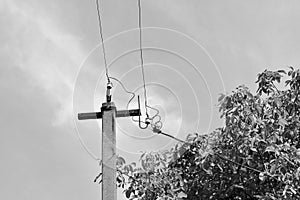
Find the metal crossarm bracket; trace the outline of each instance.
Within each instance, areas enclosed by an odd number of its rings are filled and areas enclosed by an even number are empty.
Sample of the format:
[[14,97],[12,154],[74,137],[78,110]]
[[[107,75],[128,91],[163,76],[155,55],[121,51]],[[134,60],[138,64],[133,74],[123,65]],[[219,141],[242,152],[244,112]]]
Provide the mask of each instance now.
[[[140,116],[141,114],[140,109],[134,109],[130,110],[121,110],[116,112],[116,116],[117,118],[121,117],[136,116]],[[89,113],[79,113],[78,115],[78,119],[80,120],[97,119],[103,118],[102,117],[102,112],[91,112]]]

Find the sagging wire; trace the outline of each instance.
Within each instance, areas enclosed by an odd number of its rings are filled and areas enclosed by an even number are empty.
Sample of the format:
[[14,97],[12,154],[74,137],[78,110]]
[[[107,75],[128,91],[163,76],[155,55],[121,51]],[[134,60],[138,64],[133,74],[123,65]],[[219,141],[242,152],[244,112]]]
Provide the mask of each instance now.
[[154,126],[152,130],[154,133],[160,134],[166,136],[175,140],[179,142],[187,144],[192,144],[187,142],[186,142],[182,140],[171,135],[164,132],[162,132],[160,128]]
[[[221,159],[227,161],[231,163],[247,169],[253,171],[257,173],[264,174],[272,178],[277,180],[276,177],[272,176],[271,174],[265,173],[262,171],[252,167],[245,165],[241,163],[236,162],[228,158],[227,158],[220,154],[216,152],[214,154],[218,156]],[[186,144],[191,145],[194,143],[190,143],[182,140],[169,134],[163,132],[159,129],[153,128],[153,132],[159,134],[166,136],[177,141]],[[194,146],[197,148],[197,147],[199,148],[198,146]]]
[[[142,124],[149,125],[150,123],[151,127],[154,127],[154,123],[155,124],[160,127],[162,127],[161,116],[157,115],[159,114],[159,110],[155,108],[151,108],[153,109],[157,112],[156,113],[153,117],[149,117],[150,122],[149,120],[148,124],[146,121],[141,121],[139,117],[139,120],[134,119],[134,117],[132,117],[132,121],[137,122],[144,123]],[[131,96],[128,102],[127,103],[126,107],[127,111],[130,104],[135,97],[136,95],[135,93],[128,90],[122,82],[118,79],[114,77],[109,77],[110,79],[115,81],[119,83],[117,84],[120,84],[123,90],[127,93],[131,95]],[[158,120],[154,122],[153,122],[157,117],[158,119]],[[138,100],[139,102],[139,99]]]
[[[112,86],[112,84],[110,80],[109,74],[108,69],[106,54],[104,43],[103,34],[102,22],[101,18],[99,1],[100,0],[96,0],[96,6],[98,18],[98,23],[99,31],[102,47],[103,56],[105,68],[105,72],[107,80],[107,88],[108,88],[107,92],[110,92],[110,90]],[[96,161],[98,162],[99,166],[103,165],[102,164],[102,160],[100,158],[93,154],[91,150],[87,147],[82,138],[78,130],[76,130],[78,139],[79,139],[81,145],[88,155]],[[95,179],[94,182],[95,182],[99,179],[102,174],[101,172]],[[110,94],[107,94],[107,96],[110,96]],[[115,79],[114,77],[113,79]]]
[[[134,117],[130,118],[133,119],[131,120],[138,123],[140,122],[145,125],[151,125],[152,128],[157,128],[161,129],[163,125],[161,119],[162,119],[160,115],[159,114],[159,110],[155,108],[152,107],[150,108],[156,111],[156,113],[153,117],[149,117],[148,120],[149,121],[141,121],[139,117],[139,119],[135,119]],[[121,85],[122,89],[127,93],[131,95],[131,96],[128,102],[127,103],[126,108],[128,111],[128,108],[133,99],[135,98],[136,94],[133,92],[128,90],[122,82],[118,79],[114,77],[108,77],[111,79],[117,82]],[[139,97],[138,100],[139,102]]]
[[[161,129],[162,127],[161,116],[159,114],[159,110],[154,108],[151,109],[155,109],[157,112],[153,117],[149,117],[147,116],[144,122],[143,120],[142,122],[141,117],[142,116],[138,116],[138,120],[135,120],[133,116],[132,119],[132,120],[139,123],[139,127],[142,129],[146,129],[150,126],[149,125],[153,128],[157,128]],[[140,100],[138,95],[138,107],[140,110]],[[157,118],[159,119],[157,121],[153,121]],[[143,123],[146,126],[142,126]]]
[[[159,110],[154,108],[151,109],[153,109],[157,112],[151,119],[150,117],[151,123],[151,127],[153,128],[155,127],[161,129],[163,125],[162,121],[161,121],[162,119],[160,115],[159,114]],[[157,120],[154,119],[158,118],[157,119]]]
[[[102,47],[102,49],[104,61],[107,80],[108,83],[107,84],[108,87],[111,86],[110,77],[109,79],[108,71],[108,67],[107,62],[105,49],[103,35],[103,31],[101,18],[100,11],[99,1],[97,0],[96,1],[96,6],[98,18],[98,24],[100,36]],[[81,145],[88,155],[93,159],[98,162],[99,166],[102,162],[100,158],[99,158],[95,155],[92,152],[86,145],[83,140],[78,130],[76,130],[77,136]]]
[[[142,41],[142,15],[141,2],[142,1],[138,0],[139,16],[139,41],[140,57],[142,73],[143,82],[144,96],[145,111],[146,115],[145,121],[137,120],[132,117],[133,122],[140,122],[147,125],[145,127],[147,128],[148,125],[151,125],[152,128],[157,127],[162,128],[161,116],[159,114],[159,110],[153,107],[148,105],[147,93],[145,77],[144,64],[143,52]],[[112,79],[118,82],[122,87],[125,92],[131,95],[131,97],[128,102],[126,106],[127,110],[132,101],[136,95],[134,92],[130,92],[119,79],[112,77],[111,78],[108,74],[108,69],[106,56],[104,43],[103,36],[102,25],[99,4],[99,0],[96,0],[97,9],[99,26],[99,30],[101,38],[102,43],[103,55],[105,64],[107,80],[108,80],[108,86],[110,90],[112,86],[113,86],[110,79]],[[150,117],[148,112],[148,108],[155,111],[155,114],[151,117]],[[144,129],[144,128],[140,126],[140,128]]]
[[[141,68],[143,81],[144,95],[144,100],[146,117],[145,121],[146,125],[143,129],[147,126],[152,123],[155,118],[157,118],[159,119],[156,123],[157,126],[161,126],[162,128],[161,118],[159,115],[159,110],[148,105],[147,93],[145,79],[144,60],[143,56],[142,37],[142,9],[141,0],[138,0],[138,15],[139,33],[139,46],[140,54]],[[153,110],[157,113],[152,117],[150,117],[148,112],[148,108]],[[138,121],[134,119],[133,117],[133,121]]]
[[[151,125],[151,127],[155,127],[153,126],[156,125],[160,127],[160,128],[162,127],[161,116],[159,114],[159,110],[155,108],[148,106],[149,108],[153,109],[156,113],[153,117],[149,117],[149,114],[148,116],[143,123],[147,125]],[[137,122],[141,121],[139,120],[141,119],[136,119],[133,117],[132,116],[132,121]],[[155,120],[156,119],[158,120]]]
[[104,60],[105,67],[107,80],[108,84],[110,84],[111,80],[110,82],[110,77],[109,77],[107,61],[106,57],[106,53],[104,44],[103,33],[102,23],[100,11],[99,0],[95,0],[96,2],[96,6],[98,18],[98,23],[100,36],[102,47],[103,56]]
[[[146,115],[146,120],[142,122],[139,118],[139,123],[143,123],[146,124],[146,128],[148,128],[149,123],[150,124],[153,132],[159,134],[166,136],[179,142],[187,144],[191,144],[173,136],[162,131],[161,130],[162,126],[161,117],[159,114],[159,110],[148,105],[147,100],[147,93],[145,79],[144,64],[142,44],[142,25],[141,21],[142,17],[141,3],[140,0],[138,0],[139,18],[139,36],[140,56],[141,64],[143,81],[144,95],[144,99]],[[128,102],[126,107],[128,108],[129,105],[136,95],[134,93],[127,90],[122,82],[116,78],[112,77],[109,76],[108,72],[108,68],[105,49],[103,35],[103,31],[100,12],[99,0],[96,0],[96,4],[98,17],[99,31],[101,39],[103,56],[104,60],[105,67],[107,80],[109,86],[112,86],[110,79],[112,79],[116,81],[121,85],[125,92],[131,94],[132,96]],[[244,165],[236,162],[224,157],[217,153],[216,155],[220,158],[227,161],[240,166],[259,173],[264,173],[261,171]],[[80,137],[81,144],[83,144],[84,149],[96,160],[98,161],[100,166],[102,163],[102,161],[91,153],[81,140],[81,138]],[[149,108],[156,111],[156,113],[153,117],[149,117],[148,111],[148,107]],[[102,176],[102,172],[95,178],[94,182],[95,182]],[[155,122],[153,122],[155,118],[159,119]],[[133,117],[132,118],[133,121],[136,121]],[[101,179],[99,183],[103,182],[102,181]]]
[[[141,2],[142,1],[138,0],[139,20],[138,19],[139,27],[139,41],[140,57],[142,72],[143,83],[144,93],[144,100],[146,117],[145,122],[144,122],[147,126],[151,124],[152,129],[154,127],[153,123],[157,127],[162,127],[161,117],[159,114],[159,110],[155,108],[148,105],[147,93],[145,77],[144,62],[143,54],[142,39],[142,13]],[[107,92],[109,92],[113,85],[112,84],[110,79],[112,79],[116,81],[121,85],[125,92],[131,94],[132,96],[129,100],[126,107],[127,107],[128,109],[129,105],[136,95],[134,93],[127,90],[122,82],[116,78],[112,77],[109,76],[109,72],[107,62],[106,53],[103,36],[103,30],[101,16],[100,9],[99,0],[96,0],[96,7],[97,11],[98,19],[99,30],[102,47],[103,56],[104,60],[105,68],[105,72],[107,79],[107,88],[108,88]],[[149,116],[148,109],[154,110],[156,113],[151,117]],[[132,117],[133,121],[137,122],[137,120],[136,120]],[[107,97],[110,97],[110,94],[107,94]],[[156,119],[156,120],[155,124],[153,121]]]
[[119,83],[124,91],[129,94],[131,95],[131,96],[128,102],[127,101],[126,109],[128,110],[129,105],[133,99],[134,99],[136,95],[135,93],[128,90],[122,82],[118,79],[114,77],[108,77],[111,79]]
[[[128,102],[127,101],[126,109],[128,110],[130,104],[135,97],[137,95],[133,92],[128,90],[122,82],[118,79],[114,77],[109,77],[110,79],[116,81],[120,86],[121,84],[121,86],[124,91],[125,92],[131,95],[131,96]],[[132,121],[137,122],[138,122],[148,125],[146,124],[151,124],[152,127],[154,127],[153,122],[154,119],[156,118],[160,119],[156,121],[155,124],[159,124],[160,122],[162,125],[161,118],[158,114],[159,112],[157,109],[153,108],[154,109],[158,112],[152,117],[148,119],[152,120],[148,123],[145,121],[141,121],[140,119],[138,120],[134,119],[134,117],[132,117]],[[111,83],[113,86],[112,82]],[[139,97],[138,100],[139,102]],[[161,124],[160,127],[162,126]],[[140,109],[140,106],[139,107]]]
[[144,95],[144,99],[146,114],[147,118],[149,118],[148,110],[147,99],[147,93],[145,81],[144,63],[143,55],[142,40],[142,13],[141,4],[140,0],[138,0],[138,9],[139,13],[138,15],[139,33],[139,44],[140,56],[141,68],[143,81]]

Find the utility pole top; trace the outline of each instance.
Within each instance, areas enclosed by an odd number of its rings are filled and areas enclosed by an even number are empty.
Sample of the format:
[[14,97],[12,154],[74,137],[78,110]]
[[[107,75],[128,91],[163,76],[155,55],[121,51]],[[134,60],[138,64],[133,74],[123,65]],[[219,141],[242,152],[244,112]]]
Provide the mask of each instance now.
[[106,103],[102,103],[101,111],[105,110],[109,110],[113,108],[116,108],[115,104],[113,103],[115,102],[104,102]]
[[117,200],[116,177],[116,131],[115,118],[121,117],[140,116],[141,114],[140,109],[127,110],[123,110],[117,111],[115,104],[111,100],[111,90],[112,86],[110,82],[107,86],[106,97],[106,102],[102,103],[101,112],[78,113],[78,120],[97,119],[102,118],[102,200]]

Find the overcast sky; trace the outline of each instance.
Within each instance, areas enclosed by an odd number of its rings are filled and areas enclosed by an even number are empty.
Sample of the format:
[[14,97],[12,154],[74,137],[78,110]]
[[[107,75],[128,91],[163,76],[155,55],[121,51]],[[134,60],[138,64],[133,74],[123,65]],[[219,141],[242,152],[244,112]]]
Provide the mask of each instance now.
[[[1,129],[0,152],[1,157],[0,174],[0,198],[12,200],[67,200],[100,199],[100,186],[92,182],[99,171],[95,158],[101,158],[101,121],[79,121],[75,118],[78,112],[89,112],[99,110],[105,96],[105,80],[103,60],[101,49],[95,1],[65,0],[0,0],[0,53]],[[219,93],[230,92],[238,85],[245,84],[254,92],[257,73],[265,69],[279,69],[291,65],[298,68],[300,60],[300,6],[298,1],[254,0],[250,1],[234,0],[223,1],[181,0],[142,0],[143,40],[146,84],[149,105],[159,109],[162,117],[164,131],[182,139],[189,133],[195,132],[204,133],[209,132],[222,125],[218,115],[216,106]],[[110,76],[120,79],[129,90],[143,97],[142,78],[138,50],[138,12],[136,0],[100,0],[103,30]],[[117,145],[118,153],[129,161],[136,161],[141,151],[155,151],[165,149],[175,144],[170,139],[154,135],[148,130],[141,130],[129,119],[117,119]],[[119,110],[124,109],[130,97],[115,81],[113,91],[113,100]],[[92,155],[83,150],[78,138],[79,134]],[[130,103],[130,108],[137,108],[137,98]],[[120,192],[118,199],[123,199]]]

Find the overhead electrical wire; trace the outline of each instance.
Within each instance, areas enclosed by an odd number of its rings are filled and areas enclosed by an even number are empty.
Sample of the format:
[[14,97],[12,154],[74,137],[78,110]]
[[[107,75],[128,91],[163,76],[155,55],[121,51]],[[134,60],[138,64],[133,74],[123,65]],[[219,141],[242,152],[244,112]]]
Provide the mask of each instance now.
[[118,82],[121,86],[124,91],[129,94],[132,95],[128,102],[127,101],[126,109],[128,109],[129,105],[136,95],[135,93],[128,90],[122,82],[118,79],[114,77],[108,77],[111,79]]
[[104,46],[103,32],[101,16],[99,2],[99,0],[95,0],[96,2],[96,6],[98,18],[98,23],[100,36],[102,48],[103,55],[105,67],[105,71],[106,71],[105,73],[107,78],[108,84],[111,83],[110,80],[108,69],[107,61],[106,57],[105,44]]
[[[159,134],[163,135],[182,143],[187,144],[191,144],[169,134],[165,133],[161,131],[162,126],[161,117],[159,114],[159,110],[148,105],[147,94],[145,79],[144,60],[143,56],[142,37],[142,17],[141,0],[138,0],[138,4],[139,16],[138,14],[139,22],[139,42],[140,56],[142,76],[143,80],[144,98],[145,109],[147,118],[151,120],[150,124],[153,132]],[[96,4],[98,19],[99,31],[101,40],[103,56],[104,60],[106,75],[108,83],[110,85],[112,79],[116,81],[120,84],[124,91],[133,96],[129,100],[126,107],[127,108],[136,95],[134,92],[128,91],[124,85],[119,79],[109,76],[104,42],[103,35],[103,31],[100,11],[99,0],[96,0]],[[78,137],[81,144],[85,150],[94,160],[98,161],[100,166],[102,161],[90,151],[83,141],[79,133],[78,132]],[[236,162],[229,159],[217,153],[215,154],[222,159],[230,162],[234,164],[239,165],[248,169],[260,173],[264,173],[261,171],[253,168]],[[156,111],[156,113],[153,117],[149,117],[148,108],[152,109]],[[96,181],[102,174],[101,172],[95,179]],[[154,118],[158,118],[158,121],[154,122]],[[147,124],[146,122],[142,121],[142,123]],[[137,121],[133,118],[132,119],[133,121]]]
[[166,133],[161,131],[160,129],[154,128],[153,127],[153,132],[155,132],[155,133],[163,135],[175,140],[179,142],[184,143],[191,144],[189,143],[188,143],[178,138]]
[[[103,34],[102,22],[101,18],[99,2],[100,1],[96,0],[96,6],[98,18],[98,22],[100,37],[102,46],[103,58],[104,58],[105,72],[108,84],[112,83],[111,82],[110,79],[113,77],[109,77],[108,67],[107,63],[106,54],[104,43]],[[102,162],[101,159],[94,154],[92,152],[87,146],[84,142],[78,130],[76,130],[78,139],[79,139],[81,145],[86,152],[89,156],[100,164]]]
[[141,4],[140,0],[138,0],[138,15],[139,33],[139,44],[140,56],[141,68],[143,81],[144,95],[145,108],[146,112],[146,116],[149,117],[147,106],[147,93],[145,79],[144,62],[143,55],[142,38],[142,11]]
[[[148,105],[147,91],[146,86],[145,74],[144,63],[143,53],[142,38],[142,9],[141,0],[138,0],[138,13],[139,35],[139,42],[140,58],[142,75],[143,83],[144,95],[144,99],[146,118],[144,123],[149,124],[150,124],[153,129],[157,128],[161,129],[162,127],[161,117],[159,114],[159,110]],[[100,9],[99,0],[95,0],[96,2],[96,6],[98,18],[99,31],[100,35],[102,49],[104,61],[105,68],[105,72],[107,79],[107,84],[111,84],[111,79],[112,79],[118,82],[122,87],[125,92],[131,95],[132,95],[127,104],[126,108],[128,108],[130,103],[134,98],[136,96],[134,92],[132,92],[128,91],[124,85],[119,79],[112,77],[109,76],[108,64],[107,63],[106,53],[103,36],[103,30],[101,16]],[[156,112],[152,117],[150,117],[148,111],[148,107]],[[136,121],[133,117],[132,118],[133,121]],[[155,118],[157,121],[154,122]]]
[[[161,129],[162,126],[161,117],[159,114],[159,110],[148,105],[147,100],[147,93],[145,80],[144,63],[143,55],[142,40],[142,27],[141,20],[142,16],[141,9],[141,4],[140,0],[138,0],[139,14],[139,19],[140,47],[140,52],[141,64],[143,80],[144,95],[145,103],[146,114],[147,118],[145,118],[150,120],[149,124],[150,124],[153,130],[152,131],[155,129]],[[97,13],[98,19],[99,32],[100,36],[102,49],[105,68],[105,73],[107,80],[107,84],[113,85],[112,84],[111,79],[117,82],[118,82],[126,93],[130,94],[131,96],[126,106],[126,109],[128,109],[129,105],[136,95],[134,92],[130,92],[120,80],[114,77],[109,76],[108,66],[107,62],[106,53],[103,36],[103,30],[101,16],[100,9],[99,0],[95,0],[96,4]],[[92,153],[92,152],[86,145],[80,135],[78,131],[76,131],[77,133],[78,138],[83,148],[86,152],[88,154],[95,160],[100,164],[102,160]],[[156,111],[156,113],[153,117],[149,117],[148,111],[148,107],[149,108]],[[140,121],[136,120],[132,117],[132,121],[138,122]],[[142,121],[141,123],[147,124],[147,121]],[[158,119],[155,123],[154,120],[155,118],[159,118]]]
[[[236,162],[228,158],[227,158],[220,154],[216,152],[215,155],[216,155],[221,159],[232,163],[245,168],[252,171],[259,173],[265,173],[262,171],[249,166],[239,163]],[[166,136],[177,141],[185,144],[191,145],[194,143],[190,143],[182,140],[169,134],[165,133],[158,129],[157,130],[153,129],[153,132]],[[274,176],[267,174],[270,177],[276,179]]]
[[[159,110],[148,105],[147,93],[146,86],[145,76],[144,61],[143,55],[142,36],[142,9],[141,0],[138,0],[138,15],[139,33],[139,43],[140,57],[142,76],[143,82],[144,96],[144,100],[146,116],[146,121],[150,119],[152,123],[155,117],[156,119],[158,116],[159,120],[155,123],[157,124],[161,123],[160,129],[162,127],[161,118],[159,115]],[[152,110],[156,111],[156,114],[152,117],[150,117],[148,112],[148,108],[152,109]]]

